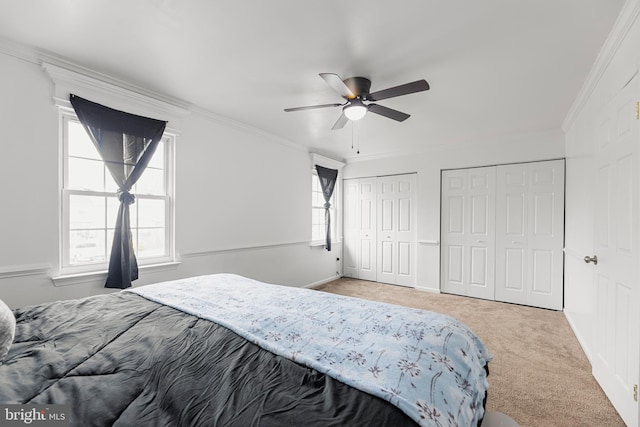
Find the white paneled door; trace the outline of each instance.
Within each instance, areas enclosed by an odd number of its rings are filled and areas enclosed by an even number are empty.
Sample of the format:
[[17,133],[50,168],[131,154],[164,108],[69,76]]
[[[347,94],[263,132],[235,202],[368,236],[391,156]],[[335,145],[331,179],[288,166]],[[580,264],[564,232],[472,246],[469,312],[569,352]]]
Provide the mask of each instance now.
[[408,286],[416,286],[416,249],[417,237],[416,174],[409,174],[385,177],[378,177],[377,206],[377,281],[387,283]]
[[377,224],[376,217],[376,205],[377,183],[376,178],[354,179],[344,180],[344,265],[343,276],[376,281],[376,228]]
[[564,178],[564,160],[549,161],[497,166],[496,230],[496,281],[495,300],[558,310],[563,309]]
[[638,391],[640,355],[639,348],[640,337],[639,254],[639,184],[640,179],[638,159],[640,139],[638,125],[636,100],[639,90],[636,76],[605,108],[596,126],[596,169],[594,195],[595,219],[594,242],[594,254],[585,254],[593,267],[597,291],[595,337],[595,355],[592,360],[593,374],[628,426],[637,427],[639,423],[638,404]]
[[495,167],[466,169],[443,171],[442,176],[442,287],[444,292],[494,300],[495,262]]
[[443,292],[559,310],[563,309],[564,180],[564,160],[537,162],[443,171],[441,186],[441,286]]

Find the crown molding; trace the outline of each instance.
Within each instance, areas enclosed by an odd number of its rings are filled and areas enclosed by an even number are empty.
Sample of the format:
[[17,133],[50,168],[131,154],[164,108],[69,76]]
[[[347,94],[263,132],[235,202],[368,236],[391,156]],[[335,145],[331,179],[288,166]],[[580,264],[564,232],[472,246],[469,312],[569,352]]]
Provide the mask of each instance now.
[[188,116],[190,104],[182,100],[170,97],[118,79],[79,65],[59,56],[47,51],[35,48],[4,38],[0,38],[0,53],[37,65],[41,66],[54,83],[53,101],[56,105],[66,108],[71,108],[68,94],[72,93],[89,98],[93,101],[105,103],[114,108],[122,108],[137,114],[168,114],[173,117],[179,118]]
[[11,40],[0,37],[0,53],[28,62],[35,64],[40,64],[40,60],[35,50],[29,48],[22,44],[15,42]]
[[562,130],[566,132],[570,129],[580,113],[583,109],[600,81],[605,73],[609,65],[635,22],[640,14],[640,0],[627,0],[622,9],[614,25],[598,55],[581,89],[568,112],[561,126]]
[[54,83],[53,99],[55,104],[63,108],[72,108],[68,98],[72,93],[106,105],[112,108],[122,109],[135,114],[144,115],[163,115],[167,114],[171,117],[185,117],[190,114],[187,104],[178,105],[174,100],[170,102],[157,96],[151,96],[147,93],[141,93],[140,88],[134,88],[122,82],[109,79],[105,76],[76,66],[71,66],[65,67],[49,62],[42,61],[41,66]]
[[247,124],[213,112],[198,106],[194,106],[190,109],[192,113],[197,114],[209,121],[230,127],[243,132],[264,138],[270,141],[298,150],[298,151],[309,152],[309,147],[303,145],[281,137],[256,127]]
[[317,153],[310,153],[312,168],[315,169],[315,165],[319,165],[324,167],[340,170],[347,164],[343,162]]

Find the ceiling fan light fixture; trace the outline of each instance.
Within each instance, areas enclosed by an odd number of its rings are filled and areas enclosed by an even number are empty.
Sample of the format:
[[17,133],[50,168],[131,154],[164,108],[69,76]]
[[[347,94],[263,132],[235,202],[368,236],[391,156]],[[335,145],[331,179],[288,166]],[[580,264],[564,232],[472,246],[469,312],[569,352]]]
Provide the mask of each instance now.
[[356,121],[362,119],[366,114],[368,110],[367,106],[362,103],[362,102],[358,100],[354,100],[348,105],[343,108],[343,112],[348,119],[352,121]]
[[[431,86],[423,79],[370,93],[371,82],[368,78],[360,77],[351,77],[343,80],[338,74],[328,73],[319,74],[333,90],[344,98],[347,102],[341,103],[325,104],[291,108],[285,108],[284,112],[289,112],[342,106],[342,112],[333,126],[332,130],[342,129],[348,122],[361,120],[369,111],[373,114],[379,115],[400,122],[408,119],[411,115],[374,103],[382,100],[429,90]],[[363,101],[371,102],[365,105]]]

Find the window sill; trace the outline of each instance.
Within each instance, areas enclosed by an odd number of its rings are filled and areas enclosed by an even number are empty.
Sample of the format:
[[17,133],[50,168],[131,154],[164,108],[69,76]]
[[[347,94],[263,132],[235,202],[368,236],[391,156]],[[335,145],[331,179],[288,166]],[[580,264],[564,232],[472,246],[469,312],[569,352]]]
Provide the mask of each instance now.
[[[72,274],[64,274],[52,277],[51,278],[53,285],[57,287],[92,283],[100,280],[104,281],[107,277],[107,272],[105,269],[100,271],[96,271]],[[175,261],[174,262],[170,262],[138,266],[139,271],[151,271],[153,272],[167,270],[174,270],[182,263]]]

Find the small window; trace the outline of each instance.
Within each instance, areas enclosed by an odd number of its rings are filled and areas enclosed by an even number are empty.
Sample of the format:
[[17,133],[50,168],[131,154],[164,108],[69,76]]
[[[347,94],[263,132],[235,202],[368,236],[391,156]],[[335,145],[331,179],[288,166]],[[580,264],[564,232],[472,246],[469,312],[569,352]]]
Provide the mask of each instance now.
[[[94,271],[107,269],[119,203],[116,184],[82,125],[73,113],[63,113],[62,118],[63,154],[61,257],[62,271]],[[132,237],[135,252],[139,265],[170,261],[172,257],[172,212],[171,199],[172,189],[171,162],[174,136],[165,133],[145,171],[131,191],[136,197],[135,203],[129,206]]]
[[[326,228],[325,223],[325,202],[324,197],[318,176],[314,169],[312,176],[312,228],[311,239],[313,244],[325,244],[325,232]],[[338,223],[337,212],[337,207],[335,201],[338,200],[337,195],[338,188],[337,184],[330,200],[331,208],[330,207],[331,224],[331,237],[332,241],[336,241],[336,224]]]

